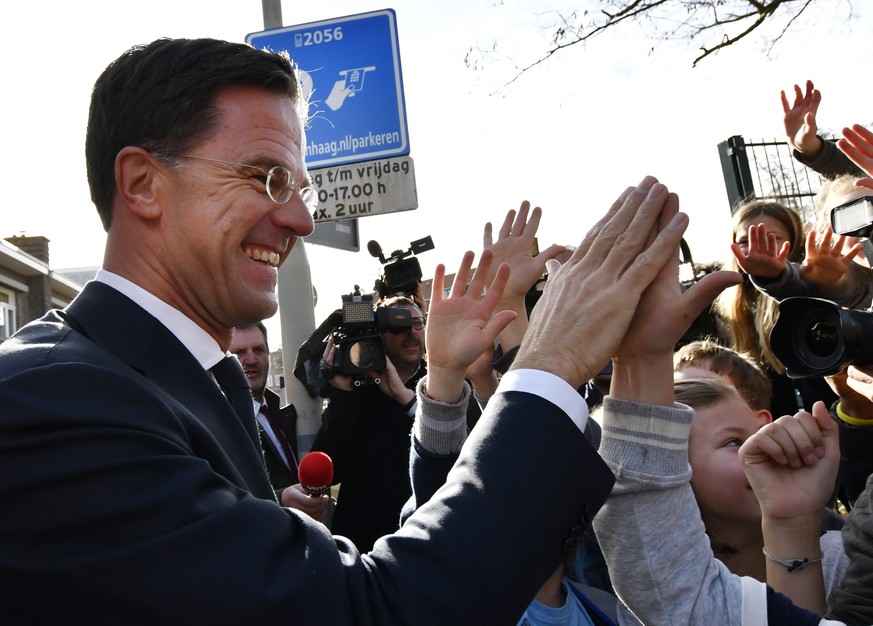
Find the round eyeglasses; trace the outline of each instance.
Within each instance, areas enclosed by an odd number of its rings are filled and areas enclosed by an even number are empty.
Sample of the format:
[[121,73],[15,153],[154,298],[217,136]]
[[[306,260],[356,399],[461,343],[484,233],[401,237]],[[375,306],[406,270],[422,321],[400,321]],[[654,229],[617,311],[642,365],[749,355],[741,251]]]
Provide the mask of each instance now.
[[161,153],[165,156],[195,159],[248,168],[258,171],[264,176],[264,183],[267,194],[272,201],[280,205],[287,204],[292,198],[295,192],[299,193],[303,202],[309,211],[314,211],[318,201],[318,194],[311,185],[301,186],[297,184],[289,170],[283,166],[276,165],[267,170],[258,166],[196,155],[182,154],[177,155]]

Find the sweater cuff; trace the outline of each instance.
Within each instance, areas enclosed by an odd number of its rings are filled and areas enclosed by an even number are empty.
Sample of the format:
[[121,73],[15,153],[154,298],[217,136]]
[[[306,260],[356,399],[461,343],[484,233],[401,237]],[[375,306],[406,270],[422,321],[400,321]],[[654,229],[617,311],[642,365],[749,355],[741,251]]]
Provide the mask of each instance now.
[[749,278],[754,286],[760,290],[765,290],[769,288],[776,288],[784,286],[788,275],[787,269],[783,269],[780,274],[774,277],[769,277],[754,275],[749,275]]
[[817,134],[816,136],[821,143],[821,149],[815,158],[810,158],[804,155],[796,149],[792,149],[792,155],[801,163],[808,167],[817,171],[821,168],[827,166],[833,157],[833,153],[836,148],[833,142],[824,138]]
[[461,399],[456,403],[446,403],[431,399],[424,392],[427,376],[423,376],[416,385],[416,395],[417,399],[416,418],[413,427],[413,433],[415,438],[425,450],[434,455],[447,455],[459,452],[467,436],[467,418],[466,413],[471,393],[471,389],[468,383],[464,382],[464,387]]
[[603,403],[603,423],[601,444],[599,450],[601,456],[617,474],[673,477],[674,481],[664,487],[688,481],[690,476],[690,467],[688,463],[688,441],[693,413],[691,408],[678,403],[671,407],[658,406],[620,400],[607,396]]

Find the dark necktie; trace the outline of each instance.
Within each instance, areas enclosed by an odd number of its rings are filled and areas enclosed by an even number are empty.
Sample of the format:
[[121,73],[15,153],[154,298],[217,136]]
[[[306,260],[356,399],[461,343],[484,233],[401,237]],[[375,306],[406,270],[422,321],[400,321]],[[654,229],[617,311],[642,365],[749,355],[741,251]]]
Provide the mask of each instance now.
[[234,356],[226,356],[214,366],[210,370],[240,419],[255,444],[260,447],[250,388],[238,359]]
[[264,415],[268,422],[287,459],[287,466],[292,470],[296,470],[296,458],[285,434],[280,425],[278,420],[271,412],[266,405],[261,405],[260,413]]

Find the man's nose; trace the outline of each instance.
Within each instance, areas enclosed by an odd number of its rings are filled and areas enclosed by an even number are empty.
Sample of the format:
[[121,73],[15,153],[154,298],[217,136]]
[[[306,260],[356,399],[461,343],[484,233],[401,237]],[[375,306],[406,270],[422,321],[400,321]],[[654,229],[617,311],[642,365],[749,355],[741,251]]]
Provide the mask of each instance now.
[[290,201],[282,205],[276,205],[273,214],[273,219],[276,224],[283,227],[292,230],[295,235],[301,237],[305,237],[311,234],[314,230],[314,220],[299,191],[295,191]]

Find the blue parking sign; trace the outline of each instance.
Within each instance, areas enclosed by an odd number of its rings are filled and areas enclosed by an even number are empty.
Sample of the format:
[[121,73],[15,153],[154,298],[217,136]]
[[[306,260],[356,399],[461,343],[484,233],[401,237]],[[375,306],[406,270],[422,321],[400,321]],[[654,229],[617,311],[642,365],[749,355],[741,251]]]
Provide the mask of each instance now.
[[410,154],[395,13],[392,9],[377,11],[252,33],[246,37],[246,42],[254,47],[287,52],[299,68],[304,92],[309,94],[309,121],[306,131],[307,142],[305,160],[309,169],[333,166]]

